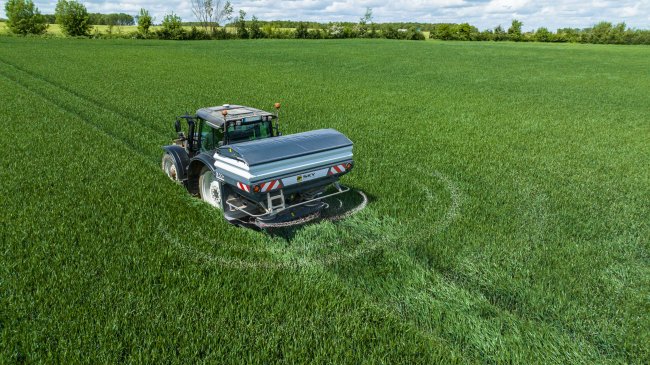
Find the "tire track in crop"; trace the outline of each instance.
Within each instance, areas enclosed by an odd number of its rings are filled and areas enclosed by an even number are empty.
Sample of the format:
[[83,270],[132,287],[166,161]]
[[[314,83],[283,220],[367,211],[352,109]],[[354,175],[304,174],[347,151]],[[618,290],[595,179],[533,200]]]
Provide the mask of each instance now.
[[[101,133],[118,142],[133,152],[139,155],[145,159],[157,165],[158,155],[153,153],[150,140],[143,134],[137,133],[138,127],[129,127],[130,122],[120,125],[121,128],[107,128],[107,125],[96,121],[106,115],[93,116],[96,105],[82,98],[66,93],[66,91],[41,79],[35,77],[14,67],[14,74],[7,68],[0,68],[0,75],[13,82],[33,94],[52,104],[56,107],[78,118],[85,123]],[[128,131],[135,131],[126,136],[120,135]],[[13,67],[12,65],[0,60],[0,64],[4,64]],[[150,149],[145,148],[149,145]]]
[[26,69],[8,61],[0,58],[0,63],[3,63],[13,68],[34,78],[44,82],[64,92],[72,95],[77,98],[85,101],[96,106],[98,109],[102,109],[119,117],[125,120],[132,121],[138,121],[137,125],[142,126],[149,130],[149,131],[162,136],[168,137],[167,134],[151,126],[146,122],[126,113],[119,111],[116,107],[111,107],[106,104],[84,95],[75,90],[57,82],[51,80],[42,75],[28,69]]
[[[271,254],[270,259],[249,260],[226,257],[209,253],[182,241],[186,236],[177,235],[169,231],[163,224],[158,227],[161,238],[175,250],[183,260],[207,267],[214,266],[227,269],[246,271],[260,271],[268,274],[268,270],[294,271],[314,270],[318,272],[326,271],[338,278],[336,271],[331,271],[327,268],[339,263],[343,260],[352,260],[358,255],[329,255],[322,257],[296,256],[295,252],[281,248],[266,246],[255,248],[248,248],[246,252],[250,254]],[[472,363],[473,359],[462,353],[462,349],[455,345],[448,339],[435,332],[421,326],[417,322],[404,317],[400,311],[396,311],[393,307],[376,298],[369,291],[360,291],[343,278],[339,278],[343,286],[349,290],[360,293],[365,299],[365,303],[375,310],[397,319],[409,328],[423,337],[448,348],[458,357],[464,359],[461,363]],[[216,247],[228,249],[241,247],[216,240],[207,240],[201,236],[193,236],[187,241],[194,242],[201,241],[211,247]],[[388,243],[384,242],[373,246],[376,248],[386,247]]]
[[540,187],[533,183],[528,183],[524,181],[518,181],[515,183],[519,186],[518,190],[523,197],[520,201],[520,205],[518,208],[517,217],[521,222],[518,226],[521,235],[532,245],[526,247],[546,245],[548,240],[546,234],[548,230],[549,209],[548,207],[549,197]]
[[[270,254],[273,258],[260,260],[252,259],[248,261],[217,256],[201,250],[189,244],[184,243],[182,238],[171,233],[161,225],[158,229],[163,240],[175,248],[187,259],[227,268],[238,269],[263,270],[273,269],[284,270],[294,270],[317,267],[321,268],[347,262],[351,262],[367,256],[380,249],[392,251],[408,249],[403,245],[399,243],[401,237],[398,233],[402,224],[396,221],[389,220],[390,217],[376,217],[371,213],[359,214],[363,209],[354,209],[350,210],[356,214],[352,216],[346,215],[347,219],[336,223],[330,222],[324,223],[337,225],[336,230],[344,229],[362,243],[349,251],[335,252],[310,251],[308,248],[295,245],[295,241],[287,247],[277,247],[270,245],[258,248],[245,247],[247,252],[252,255],[266,255]],[[451,202],[444,215],[435,223],[436,233],[441,232],[453,222],[460,214],[460,209],[463,199],[463,194],[455,183],[445,175],[438,171],[434,171],[431,176],[440,181],[451,197]],[[203,242],[209,247],[217,247],[227,249],[236,248],[232,245],[213,240],[207,240],[202,236],[191,237],[190,242]],[[363,237],[369,233],[357,227],[365,225],[376,227],[375,232],[370,232],[374,237]],[[301,229],[320,229],[312,225],[307,225]],[[415,238],[421,238],[425,233],[415,234]],[[365,201],[358,207],[366,208]],[[350,219],[355,219],[358,221],[346,221]],[[343,246],[345,242],[337,242]],[[412,241],[413,236],[407,238]]]
[[[481,277],[473,268],[474,261],[480,261],[480,259],[468,259],[460,262],[460,267],[453,271],[439,271],[440,277],[455,287],[469,295],[480,303],[482,298],[495,314],[496,318],[501,317],[513,319],[525,325],[532,323],[538,324],[550,336],[554,334],[572,338],[579,344],[574,347],[565,348],[567,362],[574,362],[577,358],[572,357],[578,352],[570,354],[568,350],[581,349],[580,355],[589,357],[596,353],[600,356],[606,356],[589,337],[575,332],[571,327],[551,321],[535,319],[533,313],[527,313],[525,308],[521,308],[525,301],[502,288],[490,288],[488,283],[472,284],[475,277]],[[547,230],[548,210],[547,206],[548,196],[539,192],[539,187],[523,183],[519,190],[523,194],[518,211],[518,218],[524,222],[517,232],[528,242],[544,246],[545,234]],[[433,176],[443,183],[450,195],[451,203],[443,217],[436,222],[432,233],[428,233],[429,236],[441,233],[461,216],[461,208],[466,199],[462,191],[455,182],[439,172],[434,170]],[[413,263],[417,264],[430,274],[435,275],[436,269],[413,259]],[[521,253],[521,260],[530,259],[532,254],[530,245],[526,245],[527,252]],[[426,199],[430,202],[436,200],[426,186],[424,190]],[[485,350],[471,345],[472,349],[480,352]],[[489,317],[484,323],[485,328],[489,328]],[[473,271],[473,275],[465,274]],[[515,344],[517,339],[511,339]],[[429,297],[425,292],[424,297]]]
[[[279,246],[271,244],[260,247],[253,247],[247,246],[243,247],[246,253],[252,255],[270,256],[269,258],[244,260],[215,255],[202,250],[192,245],[184,242],[182,237],[171,233],[162,225],[157,227],[162,239],[168,244],[178,250],[180,254],[190,261],[227,268],[243,270],[266,270],[270,269],[283,270],[295,270],[316,268],[320,269],[341,263],[355,260],[368,254],[378,249],[393,246],[396,240],[394,236],[375,234],[376,238],[370,244],[356,248],[350,252],[320,252],[314,253],[299,246]],[[206,246],[229,250],[241,250],[242,246],[235,244],[230,244],[216,240],[211,240],[204,237],[191,234],[189,238],[189,242],[200,242]],[[356,238],[361,238],[362,233],[358,233]],[[354,225],[345,228],[349,231]]]
[[[451,203],[449,207],[441,219],[440,219],[434,223],[434,231],[436,234],[440,233],[450,226],[460,215],[460,209],[465,197],[456,183],[447,176],[436,170],[430,174],[442,183],[450,195]],[[426,199],[430,202],[433,200],[431,194],[427,189]]]
[[70,108],[60,104],[52,98],[47,97],[45,93],[40,92],[29,86],[25,83],[1,71],[0,70],[0,75],[6,79],[14,83],[28,92],[42,99],[63,111],[74,116],[97,131],[113,140],[117,141],[132,152],[141,156],[147,158],[147,153],[131,143],[120,138],[110,131],[97,124],[90,122],[84,118],[85,117],[76,111]]
[[[476,341],[477,336],[487,340],[500,332],[494,332],[493,318],[501,318],[505,326],[520,329],[533,323],[542,328],[537,332],[532,332],[530,336],[540,336],[572,338],[577,344],[562,346],[561,340],[556,343],[565,353],[565,362],[572,363],[583,357],[592,358],[597,353],[601,356],[606,356],[589,337],[576,333],[569,327],[549,321],[534,319],[534,315],[528,315],[499,300],[500,290],[491,291],[482,287],[476,288],[456,278],[438,272],[429,265],[424,264],[404,250],[407,244],[393,247],[393,249],[400,250],[405,260],[411,262],[412,270],[420,272],[430,283],[447,282],[449,291],[455,291],[478,308],[482,306],[490,308],[485,318],[480,313],[473,320],[480,334],[465,337],[454,331],[439,331],[428,324],[417,319],[418,314],[424,315],[428,313],[417,307],[423,302],[430,303],[431,307],[440,307],[440,303],[445,301],[428,287],[420,287],[417,282],[412,286],[405,284],[404,290],[394,294],[394,298],[404,294],[408,300],[401,300],[396,304],[383,296],[383,292],[376,296],[369,292],[365,294],[374,305],[396,315],[419,332],[432,335],[438,338],[454,341],[459,338],[466,343],[461,350],[466,358],[476,360],[488,358],[498,362],[500,358],[500,351],[507,349],[508,344],[522,344],[530,340],[507,336],[497,338],[492,343],[495,347],[485,346],[486,342]],[[422,174],[431,177],[441,184],[450,197],[450,202],[444,214],[433,225],[433,232],[422,231],[414,235],[417,239],[442,233],[462,215],[462,207],[467,198],[457,183],[443,173],[435,171]],[[546,229],[546,195],[532,194],[533,199],[526,199],[527,207],[535,222],[530,228],[533,239],[541,237]],[[454,307],[443,309],[438,319],[444,323],[450,323],[446,316],[466,315],[462,308],[468,302],[464,302],[460,309]],[[425,186],[427,200],[435,201],[432,192]],[[542,356],[544,351],[532,351],[533,356]],[[350,289],[367,291],[354,285],[349,285]],[[409,240],[404,236],[398,236],[404,240]],[[427,240],[428,245],[432,240]]]
[[[188,237],[172,233],[163,224],[158,227],[160,236],[183,260],[208,267],[213,266],[232,270],[268,272],[268,270],[293,271],[311,270],[334,274],[348,290],[362,293],[370,307],[397,318],[414,331],[425,337],[448,345],[458,354],[463,354],[463,348],[451,344],[458,333],[435,330],[407,313],[415,315],[419,313],[417,307],[404,313],[404,307],[396,307],[395,303],[368,289],[361,289],[354,284],[355,277],[342,276],[337,268],[341,264],[354,262],[359,265],[369,265],[363,258],[372,257],[375,250],[386,250],[388,256],[400,256],[422,275],[435,275],[430,269],[409,255],[406,243],[410,238],[405,235],[400,223],[392,220],[392,224],[377,227],[377,236],[362,241],[361,245],[348,252],[311,252],[300,247],[281,247],[270,245],[247,246],[245,252],[251,256],[259,256],[259,258],[239,258],[230,256],[228,251],[241,249],[242,247],[192,234]],[[436,224],[436,232],[441,232],[460,216],[460,211],[463,200],[463,193],[455,182],[438,170],[429,174],[445,189],[441,193],[449,193],[451,201],[448,207]],[[413,300],[404,302],[400,306],[418,305],[423,300],[439,303],[431,296],[431,292],[416,286],[412,287],[407,285],[405,291],[414,296]],[[372,215],[368,216],[361,214],[361,218],[357,216],[349,218],[360,221],[344,221],[335,230],[354,230],[357,226],[366,224],[376,225]],[[462,355],[465,363],[476,361],[475,355],[482,349],[468,345],[472,351]],[[224,253],[217,254],[198,247],[197,242],[203,247],[220,248]],[[445,314],[458,314],[452,310],[443,311],[440,318],[445,318]],[[365,231],[359,231],[359,235],[353,235],[353,240],[363,235]],[[343,242],[333,242],[335,246]]]
[[[266,270],[270,269],[287,270],[295,270],[313,267],[326,267],[345,262],[350,262],[369,255],[378,249],[401,250],[398,243],[398,237],[389,234],[379,235],[373,240],[364,240],[364,245],[357,246],[349,252],[336,252],[315,257],[299,247],[286,247],[280,248],[269,246],[258,248],[247,247],[248,254],[271,254],[274,259],[254,260],[247,261],[239,259],[232,259],[214,255],[203,251],[189,244],[183,243],[181,238],[174,235],[161,226],[158,229],[164,241],[174,247],[188,260],[227,268],[247,270]],[[440,233],[452,223],[460,214],[460,208],[464,199],[461,190],[450,178],[437,170],[430,174],[447,190],[451,198],[451,203],[441,218],[434,224],[436,233]],[[229,245],[213,240],[207,242],[209,247],[234,248]],[[386,232],[395,230],[392,226],[400,226],[398,221],[388,225]],[[194,237],[191,242],[206,242],[205,237]],[[373,220],[373,216],[360,218],[366,220]],[[354,225],[350,225],[347,229],[354,229]],[[373,223],[377,225],[378,218]],[[419,233],[418,237],[424,235]]]

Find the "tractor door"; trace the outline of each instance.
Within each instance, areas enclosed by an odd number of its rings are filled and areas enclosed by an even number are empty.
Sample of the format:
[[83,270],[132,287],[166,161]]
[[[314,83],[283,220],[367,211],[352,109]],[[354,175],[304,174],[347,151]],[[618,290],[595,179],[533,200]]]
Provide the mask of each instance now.
[[[193,157],[199,149],[199,134],[197,131],[197,124],[194,116],[191,116],[186,114],[186,115],[176,117],[175,127],[178,137],[174,142],[174,144],[181,146],[185,149],[189,157]],[[185,120],[185,125],[180,121]]]
[[204,120],[200,120],[200,128],[199,139],[200,151],[203,152],[211,151],[217,149],[219,146],[219,142],[223,142],[223,130],[220,128],[215,128],[211,126]]

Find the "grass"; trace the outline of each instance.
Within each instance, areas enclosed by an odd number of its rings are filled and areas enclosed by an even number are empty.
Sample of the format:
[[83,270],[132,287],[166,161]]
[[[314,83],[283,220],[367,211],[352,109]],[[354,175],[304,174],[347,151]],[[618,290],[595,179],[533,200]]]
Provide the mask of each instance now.
[[[0,174],[3,208],[0,212],[0,357],[16,362],[238,362],[433,363],[648,363],[650,359],[650,293],[649,242],[650,190],[649,65],[650,47],[498,43],[406,42],[376,40],[187,42],[0,38],[0,98],[2,105],[0,141],[6,150]],[[354,140],[356,167],[343,183],[367,192],[372,198],[369,208],[344,222],[305,226],[288,240],[230,226],[214,211],[166,179],[159,167],[160,147],[173,137],[172,117],[210,104],[237,103],[269,109],[275,100],[283,103],[281,121],[285,134],[332,126]]]

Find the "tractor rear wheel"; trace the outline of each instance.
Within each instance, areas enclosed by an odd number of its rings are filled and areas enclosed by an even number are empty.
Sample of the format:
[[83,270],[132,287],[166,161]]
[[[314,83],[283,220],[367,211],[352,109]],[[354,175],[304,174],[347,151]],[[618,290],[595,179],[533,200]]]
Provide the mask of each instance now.
[[164,153],[162,160],[162,169],[169,178],[175,182],[180,183],[178,171],[178,167],[173,157],[168,153]]
[[199,180],[199,186],[200,196],[202,200],[215,207],[222,210],[222,186],[220,181],[216,179],[213,171],[206,167],[204,167],[200,175]]

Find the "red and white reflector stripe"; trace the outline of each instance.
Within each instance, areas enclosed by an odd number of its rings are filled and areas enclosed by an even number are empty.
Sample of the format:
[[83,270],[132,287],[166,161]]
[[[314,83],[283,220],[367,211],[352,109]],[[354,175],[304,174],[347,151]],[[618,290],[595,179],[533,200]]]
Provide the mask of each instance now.
[[247,185],[240,182],[237,182],[237,184],[238,188],[247,192],[250,192],[250,187]]
[[267,192],[272,190],[281,188],[282,184],[280,180],[274,180],[266,182],[260,184],[260,191],[263,192]]
[[342,173],[346,171],[345,164],[340,164],[334,166],[329,169],[328,174],[329,175],[337,174]]

